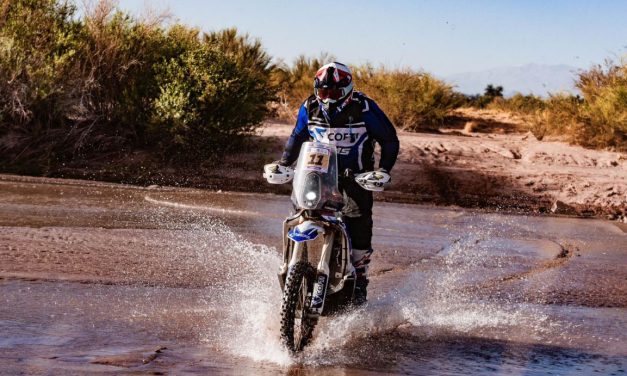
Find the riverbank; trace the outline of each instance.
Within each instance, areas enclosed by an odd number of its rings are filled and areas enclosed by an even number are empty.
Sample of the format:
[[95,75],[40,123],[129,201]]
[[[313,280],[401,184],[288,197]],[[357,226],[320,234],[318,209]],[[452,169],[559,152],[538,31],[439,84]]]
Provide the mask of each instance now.
[[[531,134],[519,133],[515,119],[510,123],[501,119],[472,126],[479,131],[471,132],[461,123],[437,133],[417,133],[400,131],[401,152],[393,173],[393,185],[385,192],[376,196],[378,200],[395,202],[422,203],[530,213],[547,213],[588,217],[592,216],[627,222],[627,155],[623,153],[585,149],[558,141],[539,141]],[[208,161],[195,166],[163,166],[150,153],[136,152],[126,155],[113,155],[90,160],[78,160],[46,172],[47,177],[74,178],[144,185],[180,186],[232,191],[289,193],[290,186],[273,186],[266,183],[261,176],[262,165],[279,158],[284,144],[291,131],[292,125],[268,121],[240,150],[219,161]]]

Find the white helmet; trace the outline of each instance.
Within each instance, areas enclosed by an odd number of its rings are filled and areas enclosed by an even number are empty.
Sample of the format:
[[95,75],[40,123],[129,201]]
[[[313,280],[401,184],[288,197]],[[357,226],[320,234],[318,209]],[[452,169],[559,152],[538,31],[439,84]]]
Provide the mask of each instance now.
[[385,187],[391,183],[391,177],[387,171],[382,169],[375,171],[367,172],[360,174],[355,177],[355,181],[362,187],[367,190],[372,191],[383,191]]
[[352,73],[349,67],[339,62],[334,62],[322,66],[316,73],[314,80],[314,93],[316,97],[322,104],[325,110],[337,109],[341,110],[346,105],[350,102],[353,91],[353,80]]
[[272,163],[264,165],[264,170],[263,177],[271,184],[283,184],[287,183],[293,179],[294,175],[294,170],[290,167],[281,165],[275,162],[276,163]]

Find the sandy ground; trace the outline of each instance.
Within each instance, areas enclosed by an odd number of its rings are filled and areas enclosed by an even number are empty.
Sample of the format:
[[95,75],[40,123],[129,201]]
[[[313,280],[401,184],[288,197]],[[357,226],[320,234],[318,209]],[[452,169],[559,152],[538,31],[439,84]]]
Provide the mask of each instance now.
[[[483,118],[491,119],[501,126],[500,133],[469,133],[452,129],[444,130],[445,134],[433,134],[406,132],[399,132],[401,147],[399,159],[393,172],[393,184],[382,198],[409,202],[429,202],[470,207],[520,208],[540,212],[552,211],[558,214],[570,214],[589,215],[605,213],[612,219],[620,219],[627,214],[627,155],[623,153],[591,150],[556,141],[539,141],[531,134],[507,133],[507,129],[516,125],[519,120],[483,114]],[[276,139],[279,144],[289,136],[292,126],[275,123],[266,125],[261,131],[261,136]]]
[[280,195],[220,192],[194,189],[142,187],[85,181],[0,175],[0,374],[250,374],[277,375],[464,374],[499,375],[522,374],[623,374],[627,363],[626,317],[627,301],[626,230],[622,224],[605,220],[528,216],[396,203],[375,204],[374,255],[367,308],[320,321],[313,344],[298,358],[289,357],[278,341],[280,290],[275,274],[279,264],[280,224],[291,206],[288,198]]

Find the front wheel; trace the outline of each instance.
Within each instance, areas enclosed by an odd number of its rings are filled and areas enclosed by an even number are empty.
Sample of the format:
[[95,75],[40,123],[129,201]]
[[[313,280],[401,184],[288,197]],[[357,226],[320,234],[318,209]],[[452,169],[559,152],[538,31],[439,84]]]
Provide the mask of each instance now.
[[298,261],[291,269],[286,279],[281,310],[281,337],[285,346],[292,352],[299,352],[306,346],[312,335],[316,323],[314,319],[308,317],[309,307],[311,296],[307,293],[313,291],[314,269],[307,261]]

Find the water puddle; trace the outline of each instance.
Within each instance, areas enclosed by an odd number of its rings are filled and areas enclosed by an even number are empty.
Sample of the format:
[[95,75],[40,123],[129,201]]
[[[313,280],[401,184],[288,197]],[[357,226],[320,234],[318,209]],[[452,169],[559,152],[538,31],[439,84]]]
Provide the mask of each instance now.
[[281,260],[279,252],[281,220],[290,207],[286,196],[213,194],[195,190],[151,190],[94,183],[65,185],[36,180],[27,184],[3,182],[0,188],[0,279],[0,367],[9,373],[38,372],[54,369],[62,373],[171,373],[337,375],[389,373],[410,374],[438,373],[451,374],[624,374],[627,361],[627,298],[626,234],[604,221],[501,215],[407,205],[378,203],[376,209],[375,252],[368,306],[320,321],[312,344],[296,358],[289,355],[278,340],[281,293],[275,274]]

